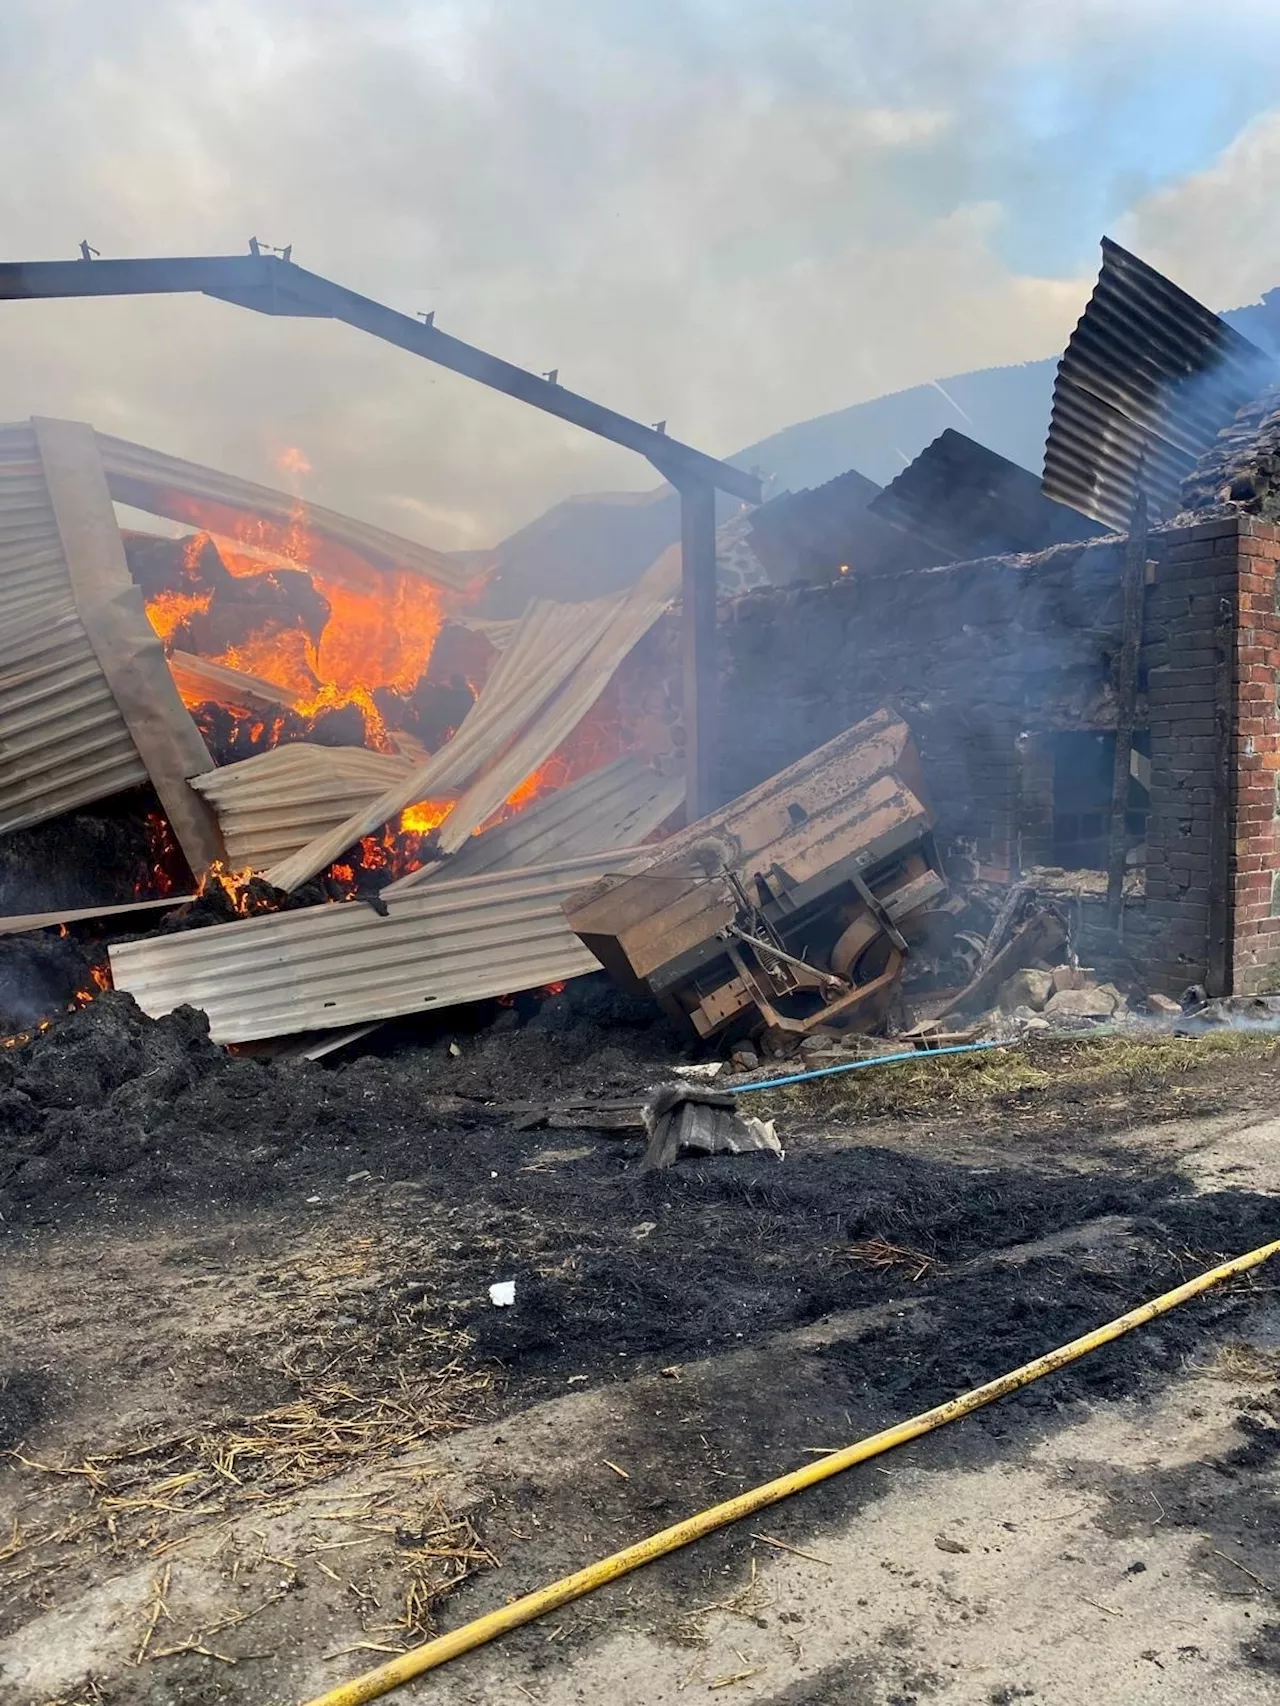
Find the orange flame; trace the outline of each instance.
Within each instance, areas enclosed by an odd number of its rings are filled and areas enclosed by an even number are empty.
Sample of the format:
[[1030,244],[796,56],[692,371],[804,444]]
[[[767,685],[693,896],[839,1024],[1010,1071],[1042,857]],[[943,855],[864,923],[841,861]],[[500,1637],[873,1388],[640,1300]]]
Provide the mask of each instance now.
[[444,821],[450,809],[450,802],[432,801],[423,801],[406,808],[400,815],[398,828],[404,833],[419,835],[427,835]]
[[42,1034],[50,1028],[53,1022],[51,1019],[45,1019],[27,1031],[10,1035],[0,1039],[0,1047],[6,1048],[14,1048],[22,1046],[29,1042],[37,1035]]
[[251,868],[232,870],[219,860],[213,862],[206,874],[202,875],[197,885],[197,896],[202,897],[216,887],[221,889],[231,901],[234,910],[240,916],[248,916],[250,912],[250,897],[247,889],[256,874]]
[[176,631],[190,616],[208,611],[212,597],[212,591],[192,592],[176,589],[165,589],[147,602],[146,609],[152,627],[162,641],[170,642]]
[[[364,716],[367,746],[386,752],[394,745],[372,695],[380,687],[408,694],[424,674],[445,617],[439,590],[421,576],[402,570],[380,574],[312,534],[299,501],[287,525],[246,517],[235,518],[233,539],[219,529],[216,550],[231,576],[245,578],[265,574],[282,566],[306,572],[331,611],[317,644],[298,628],[265,627],[215,655],[211,660],[301,695],[296,710],[304,719],[355,704]],[[146,604],[152,626],[166,644],[190,614],[209,609],[212,595],[198,586],[199,559],[213,531],[193,535],[184,550],[183,580],[197,583],[189,589],[163,591]],[[280,465],[298,472],[309,471],[305,456],[297,447],[284,451]],[[326,561],[342,568],[342,579],[323,573]],[[187,695],[188,709],[195,709],[203,699]]]
[[311,464],[303,451],[298,446],[287,446],[274,457],[274,464],[279,472],[304,476],[312,472]]
[[74,1011],[87,1005],[101,993],[110,990],[114,987],[108,963],[90,965],[89,969],[90,985],[76,991],[69,1006],[69,1011]]
[[[297,499],[286,521],[247,517],[224,506],[183,498],[169,511],[204,529],[185,544],[180,587],[150,599],[147,609],[158,634],[168,643],[186,616],[210,608],[214,595],[200,583],[202,559],[212,543],[229,575],[242,580],[287,568],[305,573],[330,610],[317,640],[300,626],[281,626],[278,616],[224,648],[212,661],[288,691],[290,712],[278,720],[225,701],[250,745],[261,750],[278,744],[288,728],[346,706],[360,709],[364,745],[385,752],[396,751],[395,735],[374,695],[387,702],[380,689],[407,696],[424,677],[446,616],[441,592],[427,580],[406,570],[379,571],[345,546],[312,531],[306,506]],[[552,756],[516,787],[489,822],[499,822],[628,750],[615,691],[607,691],[593,712]],[[417,801],[329,869],[328,882],[354,893],[372,875],[401,876],[421,863],[427,840],[449,812],[447,801]],[[214,876],[242,915],[249,907],[243,889],[250,873],[219,871]],[[311,470],[304,451],[288,446],[275,458],[278,469],[302,477]]]
[[555,767],[553,760],[548,760],[523,781],[508,797],[505,804],[510,813],[516,813],[546,792],[560,785],[553,775]]

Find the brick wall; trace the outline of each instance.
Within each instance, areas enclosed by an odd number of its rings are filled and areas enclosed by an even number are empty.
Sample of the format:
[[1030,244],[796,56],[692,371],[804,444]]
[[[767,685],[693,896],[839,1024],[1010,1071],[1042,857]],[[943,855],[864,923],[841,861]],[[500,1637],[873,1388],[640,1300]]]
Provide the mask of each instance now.
[[1280,725],[1280,582],[1276,579],[1280,552],[1280,527],[1245,516],[1239,522],[1237,611],[1234,654],[1238,711],[1231,733],[1231,755],[1234,784],[1233,840],[1231,869],[1233,987],[1239,994],[1280,991]]
[[[1033,558],[998,559],[815,587],[762,588],[722,608],[719,793],[729,799],[817,746],[880,704],[889,704],[908,720],[919,746],[943,847],[967,846],[992,876],[1048,862],[1053,814],[1051,743],[1055,732],[1115,727],[1114,669],[1121,636],[1122,540],[1056,548]],[[1146,900],[1126,904],[1122,927],[1123,953],[1148,986],[1176,994],[1193,981],[1231,987],[1234,961],[1247,988],[1271,977],[1270,954],[1280,955],[1280,884],[1272,891],[1280,749],[1280,623],[1274,590],[1280,531],[1245,516],[1150,535],[1137,722],[1149,730],[1151,773]],[[1242,715],[1234,714],[1237,672]]]
[[1227,920],[1230,782],[1223,718],[1230,718],[1234,676],[1232,632],[1236,592],[1237,524],[1235,518],[1151,536],[1149,557],[1153,562],[1145,597],[1142,666],[1146,681],[1152,767],[1142,962],[1152,986],[1174,995],[1191,983],[1204,983],[1218,994],[1230,987],[1229,929]]

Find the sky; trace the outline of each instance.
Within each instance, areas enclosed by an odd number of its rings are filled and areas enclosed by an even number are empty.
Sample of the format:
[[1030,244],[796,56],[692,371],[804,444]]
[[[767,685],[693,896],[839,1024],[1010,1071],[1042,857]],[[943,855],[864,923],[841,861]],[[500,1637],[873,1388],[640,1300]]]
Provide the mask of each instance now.
[[[534,370],[558,368],[562,383],[721,456],[794,422],[936,377],[1059,353],[1089,294],[1105,230],[1218,309],[1243,304],[1280,281],[1280,5],[1271,0],[600,0],[54,0],[5,0],[0,9],[0,259],[72,258],[84,237],[105,255],[244,253],[249,237],[292,248],[297,262]],[[486,547],[571,493],[654,485],[642,459],[332,322],[273,320],[200,297],[0,304],[0,420],[57,414],[255,479],[302,484],[304,494],[444,549]]]

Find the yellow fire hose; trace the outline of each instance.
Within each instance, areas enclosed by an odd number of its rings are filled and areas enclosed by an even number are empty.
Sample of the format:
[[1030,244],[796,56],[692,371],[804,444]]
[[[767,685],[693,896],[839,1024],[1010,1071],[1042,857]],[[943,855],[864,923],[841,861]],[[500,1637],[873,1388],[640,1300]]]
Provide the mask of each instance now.
[[1059,1369],[1221,1283],[1259,1265],[1280,1251],[1280,1239],[1214,1268],[1081,1337],[963,1395],[684,1520],[538,1591],[534,1591],[449,1633],[442,1635],[312,1699],[306,1706],[363,1706],[405,1683],[692,1542],[991,1403]]

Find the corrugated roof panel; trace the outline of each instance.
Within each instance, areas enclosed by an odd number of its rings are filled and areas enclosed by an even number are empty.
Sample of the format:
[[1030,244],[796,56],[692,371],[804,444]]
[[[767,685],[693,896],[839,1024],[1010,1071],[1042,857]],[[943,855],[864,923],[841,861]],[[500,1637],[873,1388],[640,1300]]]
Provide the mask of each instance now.
[[1036,475],[954,429],[946,429],[869,504],[870,511],[934,548],[939,560],[969,560],[1012,552],[1034,552],[1054,544],[1083,540],[1098,535],[1098,523],[1046,496]]
[[[511,744],[576,670],[627,606],[632,595],[603,599],[580,605],[563,605],[535,600],[452,739],[421,765],[339,826],[266,873],[273,884],[289,891],[330,864],[364,835],[371,833],[408,806],[424,799],[452,798]],[[519,775],[478,822],[490,815],[540,760]]]
[[[236,536],[236,518],[251,516],[288,527],[297,525],[379,570],[409,569],[442,587],[459,591],[474,583],[478,576],[443,553],[327,508],[302,501],[289,494],[99,432],[98,442],[112,497],[149,512]],[[341,578],[341,557],[316,565],[334,578]],[[223,527],[218,526],[217,511],[223,512]]]
[[245,710],[295,707],[303,702],[304,694],[279,684],[180,650],[168,652],[168,664],[171,675],[186,703],[212,702]]
[[64,924],[93,921],[164,910],[173,910],[197,897],[192,894],[180,894],[160,898],[52,911],[37,914],[0,916],[0,936],[37,931]]
[[599,963],[569,928],[560,905],[573,890],[623,866],[637,855],[634,847],[524,870],[428,884],[386,902],[386,917],[362,902],[317,906],[110,948],[114,987],[130,992],[148,1014],[158,1017],[185,1003],[207,1012],[214,1040],[225,1043],[343,1027],[515,992],[596,970]]
[[193,778],[191,783],[214,807],[226,845],[228,860],[234,869],[262,871],[336,825],[414,769],[411,760],[358,748],[325,747],[301,742],[286,745]]
[[537,800],[508,821],[473,837],[452,857],[413,876],[419,880],[392,883],[383,893],[390,895],[417,887],[420,881],[456,880],[492,871],[509,870],[639,844],[679,808],[686,795],[683,776],[661,777],[634,756],[625,757]]
[[[602,694],[623,661],[665,611],[679,587],[680,549],[674,546],[662,554],[623,600],[592,646],[532,712],[518,719],[519,736],[469,784],[432,837],[444,854],[459,851],[476,828],[488,820],[519,785],[535,772],[577,727]],[[498,666],[499,671],[520,645],[517,638]],[[532,704],[532,680],[524,696]],[[483,704],[488,685],[475,706]]]
[[1140,466],[1151,517],[1160,520],[1177,512],[1180,484],[1239,408],[1259,392],[1275,369],[1272,359],[1146,263],[1104,237],[1102,267],[1095,290],[1059,364],[1043,477],[1043,489],[1049,497],[1122,531],[1129,526]]
[[0,834],[27,827],[147,781],[146,771],[77,613],[69,573],[31,425],[0,427]]

